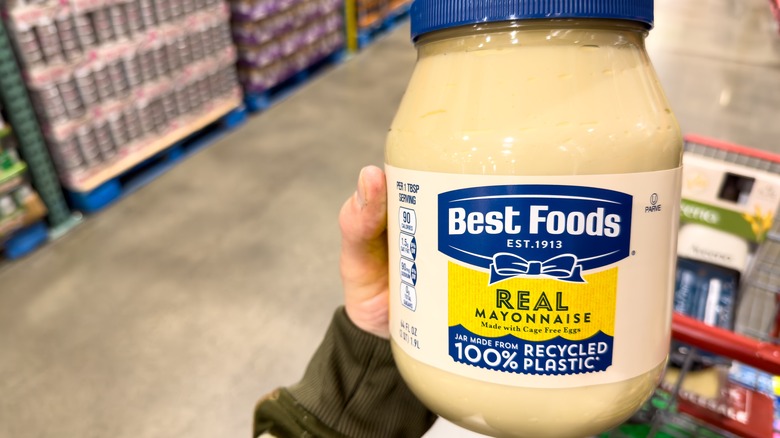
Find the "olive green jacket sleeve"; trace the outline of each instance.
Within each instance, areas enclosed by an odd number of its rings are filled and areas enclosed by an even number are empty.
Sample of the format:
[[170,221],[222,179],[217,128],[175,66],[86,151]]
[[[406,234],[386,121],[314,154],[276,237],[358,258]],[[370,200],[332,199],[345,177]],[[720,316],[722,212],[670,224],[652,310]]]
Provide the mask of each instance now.
[[436,417],[416,399],[401,378],[392,357],[389,342],[361,330],[350,321],[343,308],[338,308],[324,339],[309,364],[302,380],[291,387],[277,389],[260,401],[255,409],[254,424],[254,438],[266,434],[278,437],[350,437],[356,438],[421,437],[432,425]]

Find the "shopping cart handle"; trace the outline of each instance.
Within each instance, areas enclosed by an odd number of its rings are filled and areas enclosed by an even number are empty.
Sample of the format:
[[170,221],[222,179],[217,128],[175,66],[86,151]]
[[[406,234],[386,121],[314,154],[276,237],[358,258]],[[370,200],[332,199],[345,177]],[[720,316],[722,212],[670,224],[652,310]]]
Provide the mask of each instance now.
[[672,337],[677,340],[719,355],[734,359],[774,375],[780,375],[780,346],[771,343],[755,340],[718,327],[709,326],[698,320],[676,313],[674,313],[672,323]]

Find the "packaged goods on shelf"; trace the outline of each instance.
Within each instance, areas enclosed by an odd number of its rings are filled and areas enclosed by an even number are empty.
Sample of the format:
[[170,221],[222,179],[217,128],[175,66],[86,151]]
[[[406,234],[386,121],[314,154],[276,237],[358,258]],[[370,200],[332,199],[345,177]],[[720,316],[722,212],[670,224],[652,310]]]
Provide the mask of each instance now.
[[313,1],[291,0],[250,0],[248,1],[231,1],[231,7],[233,18],[233,36],[238,48],[239,79],[249,93],[260,93],[272,88],[299,72],[304,70],[343,47],[343,0],[317,0]]
[[26,178],[27,165],[20,159],[16,149],[15,139],[11,130],[0,119],[2,136],[0,140],[0,249],[4,240],[18,230],[34,223],[42,220],[46,214],[46,209],[37,193],[32,188]]
[[7,148],[7,140],[3,140],[4,145],[0,147],[0,195],[5,194],[16,188],[22,184],[24,180],[24,174],[27,168],[25,163],[20,160],[18,155],[14,149]]
[[165,136],[167,145],[178,139],[166,134],[176,132],[180,138],[192,132],[185,127],[204,117],[215,120],[240,104],[240,92],[234,67],[236,52],[232,42],[227,5],[219,0],[74,0],[69,3],[47,2],[9,4],[6,14],[25,74],[28,89],[42,125],[52,156],[65,186],[76,191],[86,190],[100,183],[100,178],[114,176],[104,170],[128,167],[115,164],[141,161],[144,157],[135,153],[151,148],[158,149],[167,146],[159,140]]
[[9,192],[0,195],[0,243],[6,237],[15,231],[39,221],[46,215],[46,209],[39,197],[28,183],[25,182]]

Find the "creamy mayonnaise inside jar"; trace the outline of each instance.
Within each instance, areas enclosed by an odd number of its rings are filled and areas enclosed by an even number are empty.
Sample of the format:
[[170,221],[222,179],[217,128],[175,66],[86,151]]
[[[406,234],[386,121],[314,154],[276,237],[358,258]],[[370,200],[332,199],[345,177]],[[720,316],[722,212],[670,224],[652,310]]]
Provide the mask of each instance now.
[[680,131],[646,53],[643,41],[653,21],[653,0],[611,1],[552,0],[493,2],[455,2],[448,0],[416,0],[412,7],[412,34],[420,57],[388,136],[386,152],[390,262],[390,327],[393,352],[401,374],[414,393],[436,413],[462,426],[488,435],[514,437],[584,437],[619,425],[638,409],[655,388],[668,356],[682,144]]

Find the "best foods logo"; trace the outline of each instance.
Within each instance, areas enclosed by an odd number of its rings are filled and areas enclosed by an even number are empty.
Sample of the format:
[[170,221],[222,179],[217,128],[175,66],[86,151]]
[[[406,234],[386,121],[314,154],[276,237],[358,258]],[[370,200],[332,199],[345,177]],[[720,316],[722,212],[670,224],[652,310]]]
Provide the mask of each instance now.
[[461,189],[440,194],[438,206],[438,233],[439,251],[456,260],[490,272],[490,285],[513,277],[546,277],[571,282],[583,282],[582,272],[606,266],[628,257],[630,250],[632,196],[621,192],[590,187],[547,185],[503,185]]

